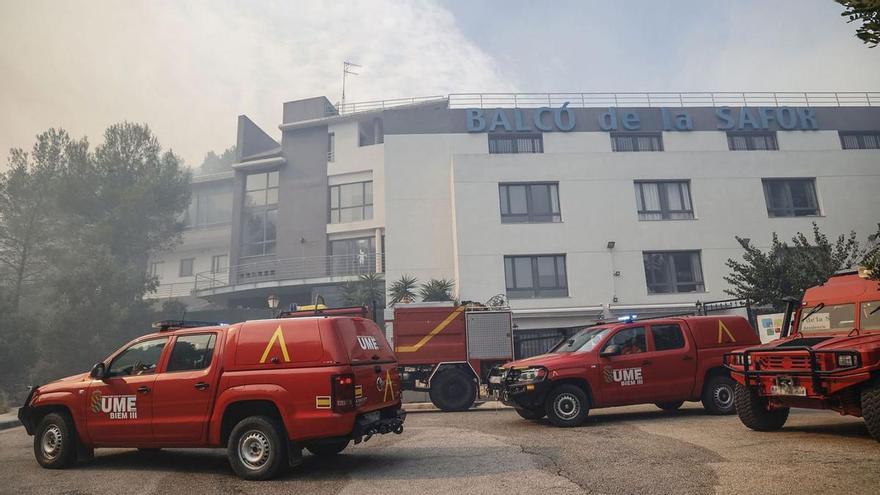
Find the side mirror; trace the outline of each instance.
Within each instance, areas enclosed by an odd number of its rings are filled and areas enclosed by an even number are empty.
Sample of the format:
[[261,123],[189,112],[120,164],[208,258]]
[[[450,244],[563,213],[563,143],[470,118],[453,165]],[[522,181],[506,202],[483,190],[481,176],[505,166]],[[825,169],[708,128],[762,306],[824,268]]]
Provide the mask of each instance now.
[[106,369],[104,364],[105,363],[101,362],[94,365],[90,373],[90,378],[102,380],[105,378],[105,373]]
[[621,346],[616,344],[612,344],[605,347],[600,353],[600,357],[610,357],[620,355],[622,350]]

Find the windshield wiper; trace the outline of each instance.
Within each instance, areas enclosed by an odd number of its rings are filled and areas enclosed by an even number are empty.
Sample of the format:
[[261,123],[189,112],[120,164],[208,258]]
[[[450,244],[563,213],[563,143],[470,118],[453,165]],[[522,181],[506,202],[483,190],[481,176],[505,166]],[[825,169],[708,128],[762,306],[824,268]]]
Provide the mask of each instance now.
[[825,307],[824,303],[820,303],[810,311],[801,320],[801,322],[805,321],[808,318]]
[[880,306],[878,306],[878,307],[874,309],[868,313],[869,316],[880,311]]

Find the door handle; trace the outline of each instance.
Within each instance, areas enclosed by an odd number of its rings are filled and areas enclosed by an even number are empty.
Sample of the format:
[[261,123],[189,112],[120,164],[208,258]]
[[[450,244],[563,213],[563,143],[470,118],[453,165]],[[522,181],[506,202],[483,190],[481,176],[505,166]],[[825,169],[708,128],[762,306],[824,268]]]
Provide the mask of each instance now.
[[648,360],[646,360],[642,362],[643,367],[644,366],[653,364],[652,363],[652,361]]
[[690,355],[684,355],[682,359],[686,361],[688,360],[692,360],[694,358]]
[[140,386],[137,390],[138,394],[139,393],[145,394],[150,392],[151,391],[150,387],[146,386]]
[[194,386],[196,389],[201,390],[206,390],[209,386],[209,384],[204,382],[197,382]]
[[377,365],[373,367],[375,368],[374,369],[375,373],[380,374],[381,374],[382,369],[381,366]]

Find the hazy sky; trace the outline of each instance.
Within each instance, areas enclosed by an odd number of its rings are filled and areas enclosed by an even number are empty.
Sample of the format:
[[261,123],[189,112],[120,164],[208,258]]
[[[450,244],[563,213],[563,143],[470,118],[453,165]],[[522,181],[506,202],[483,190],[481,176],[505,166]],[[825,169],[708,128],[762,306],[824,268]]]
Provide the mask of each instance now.
[[106,125],[125,120],[149,123],[165,147],[169,147],[196,166],[208,150],[221,150],[234,144],[236,115],[246,114],[277,138],[283,101],[319,95],[339,100],[342,61],[348,59],[364,66],[348,85],[348,101],[357,101],[478,91],[830,91],[880,91],[880,48],[869,49],[854,37],[855,26],[839,16],[842,8],[831,0],[750,1],[582,1],[552,2],[449,0],[391,1],[76,1],[0,0],[0,166],[4,166],[9,147],[32,147],[34,135],[49,127],[62,127],[97,144]]

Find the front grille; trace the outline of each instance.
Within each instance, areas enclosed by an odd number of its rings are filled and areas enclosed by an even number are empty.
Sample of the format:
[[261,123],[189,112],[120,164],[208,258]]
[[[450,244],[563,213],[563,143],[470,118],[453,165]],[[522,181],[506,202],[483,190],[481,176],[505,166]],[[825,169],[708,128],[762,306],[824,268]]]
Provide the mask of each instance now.
[[794,370],[799,371],[806,370],[810,370],[810,360],[808,355],[787,355],[762,355],[756,356],[759,370]]

